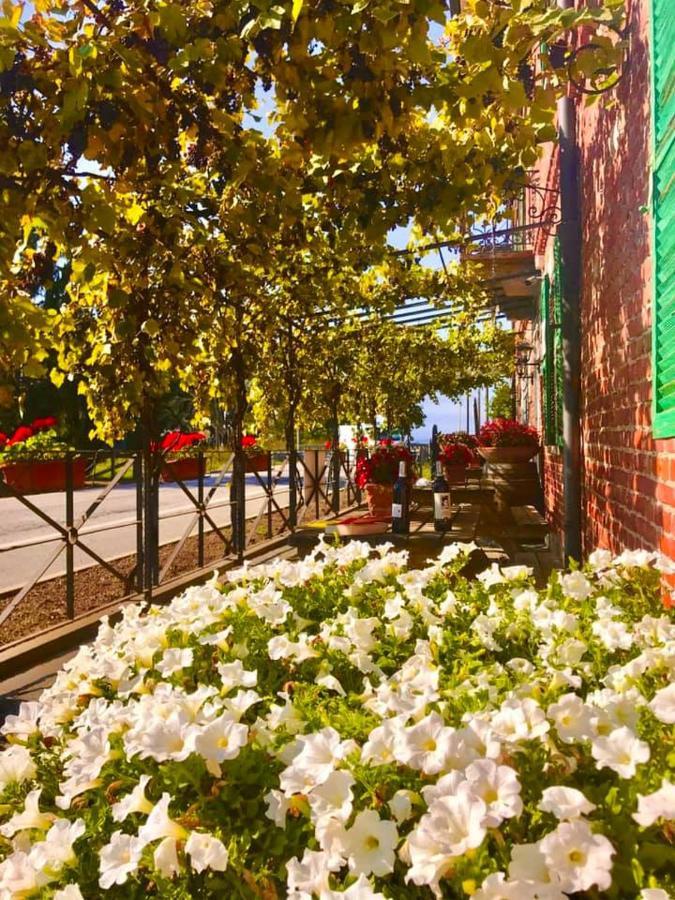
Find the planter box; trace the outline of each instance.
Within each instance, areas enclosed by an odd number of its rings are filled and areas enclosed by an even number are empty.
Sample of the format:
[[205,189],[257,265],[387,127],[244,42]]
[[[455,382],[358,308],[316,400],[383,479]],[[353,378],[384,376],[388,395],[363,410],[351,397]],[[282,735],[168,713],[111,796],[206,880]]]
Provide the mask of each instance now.
[[[1,467],[4,481],[21,494],[61,491],[66,490],[66,462],[62,459],[41,461],[25,461],[9,463]],[[86,465],[86,459],[82,457],[72,459],[73,488],[81,488],[85,485]]]
[[379,518],[391,518],[393,495],[393,485],[370,483],[366,483],[365,488],[366,500],[369,513],[371,516]]
[[264,452],[253,455],[247,455],[245,462],[245,473],[263,472],[267,472],[269,455],[267,452]]
[[205,460],[197,457],[188,457],[183,459],[164,461],[161,472],[161,478],[162,482],[169,483],[178,480],[182,481],[198,479],[200,474],[200,463],[202,476],[205,470]]
[[465,485],[467,477],[467,465],[444,465],[443,468],[445,478],[449,486]]
[[540,451],[538,446],[514,446],[510,447],[478,447],[478,453],[486,462],[498,464],[505,463],[523,463],[528,461]]

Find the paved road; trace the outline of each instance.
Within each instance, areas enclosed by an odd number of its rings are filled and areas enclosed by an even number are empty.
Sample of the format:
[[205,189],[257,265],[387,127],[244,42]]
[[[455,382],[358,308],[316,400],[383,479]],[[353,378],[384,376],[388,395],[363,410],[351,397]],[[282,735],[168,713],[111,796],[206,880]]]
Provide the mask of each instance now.
[[[63,543],[59,540],[27,546],[25,542],[54,538],[56,531],[18,501],[11,498],[0,498],[0,592],[18,589],[24,585]],[[104,559],[111,560],[136,552],[136,495],[134,485],[117,485],[80,530],[82,541]],[[178,485],[162,484],[160,490],[160,544],[171,543],[181,538],[195,509]],[[62,492],[31,495],[28,499],[47,515],[61,523],[65,521],[65,496]],[[224,526],[230,523],[229,492],[229,475],[214,493],[212,517],[217,525]],[[255,476],[247,476],[247,519],[256,516],[264,502],[264,492]],[[75,523],[104,488],[88,488],[74,492],[74,517]],[[65,573],[65,555],[63,551],[58,558],[41,576],[41,580]],[[281,509],[287,505],[288,478],[280,478],[275,488],[275,498]],[[97,563],[77,546],[74,553],[75,567],[81,570]],[[209,475],[205,479],[205,496],[214,483],[215,478]],[[186,483],[196,496],[196,481]],[[103,525],[110,527],[104,531],[97,531]],[[205,527],[211,529],[207,521]]]

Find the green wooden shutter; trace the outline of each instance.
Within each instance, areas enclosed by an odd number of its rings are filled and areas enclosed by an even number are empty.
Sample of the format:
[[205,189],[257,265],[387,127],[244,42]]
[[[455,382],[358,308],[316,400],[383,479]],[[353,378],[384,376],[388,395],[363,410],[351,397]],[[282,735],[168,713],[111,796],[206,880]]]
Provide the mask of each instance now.
[[554,334],[553,341],[554,375],[554,386],[555,400],[554,417],[555,423],[552,443],[562,447],[563,441],[563,405],[564,383],[563,360],[562,324],[563,306],[563,284],[564,274],[563,270],[560,243],[556,236],[554,243],[553,311]]
[[653,144],[652,205],[653,310],[652,321],[653,420],[653,435],[658,438],[675,436],[675,51],[675,2],[671,0],[652,0],[652,122]]
[[550,306],[550,280],[547,274],[541,284],[540,305],[540,316],[542,348],[543,352],[541,366],[541,371],[543,394],[543,423],[544,441],[547,446],[555,442],[555,397],[553,335]]

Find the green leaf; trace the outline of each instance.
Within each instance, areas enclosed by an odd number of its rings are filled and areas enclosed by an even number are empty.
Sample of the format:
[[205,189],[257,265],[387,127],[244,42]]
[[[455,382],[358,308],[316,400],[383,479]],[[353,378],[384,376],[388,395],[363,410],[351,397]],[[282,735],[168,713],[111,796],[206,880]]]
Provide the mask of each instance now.
[[299,16],[303,6],[305,0],[293,0],[292,9],[292,19],[295,24]]

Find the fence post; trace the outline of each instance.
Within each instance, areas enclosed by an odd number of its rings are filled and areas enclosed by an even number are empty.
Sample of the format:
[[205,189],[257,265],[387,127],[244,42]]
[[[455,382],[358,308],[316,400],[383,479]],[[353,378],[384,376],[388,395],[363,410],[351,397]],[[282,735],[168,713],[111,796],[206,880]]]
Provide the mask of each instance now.
[[199,514],[198,521],[198,564],[200,568],[204,566],[204,486],[205,460],[203,451],[198,452],[198,510]]
[[137,451],[134,457],[133,471],[136,487],[136,553],[137,557],[136,572],[136,588],[138,593],[143,592],[144,586],[145,563],[144,560],[144,509],[143,486],[143,469],[142,454]]
[[268,491],[267,504],[267,537],[269,540],[272,536],[272,502],[271,498],[272,484],[272,455],[271,451],[268,451],[267,458],[267,487]]
[[66,505],[65,516],[65,521],[67,533],[66,542],[66,597],[67,615],[69,619],[73,619],[75,614],[74,555],[74,545],[75,535],[74,531],[73,460],[71,451],[67,451],[65,459],[65,472],[66,492],[65,501]]

